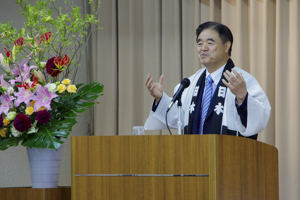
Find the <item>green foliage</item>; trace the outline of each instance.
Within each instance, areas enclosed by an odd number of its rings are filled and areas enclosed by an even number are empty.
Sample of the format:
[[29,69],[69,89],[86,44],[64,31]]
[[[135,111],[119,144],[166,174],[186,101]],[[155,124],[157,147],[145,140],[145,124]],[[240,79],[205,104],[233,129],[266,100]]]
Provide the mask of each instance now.
[[[74,80],[80,65],[80,57],[83,55],[92,31],[99,29],[97,26],[98,21],[97,17],[97,13],[100,7],[100,0],[89,0],[89,4],[91,9],[91,13],[82,14],[80,7],[76,6],[72,0],[37,0],[32,5],[29,0],[16,0],[16,4],[20,6],[19,11],[25,19],[24,25],[20,30],[14,29],[11,22],[0,23],[0,42],[7,53],[6,56],[0,55],[0,67],[5,73],[0,82],[0,102],[4,94],[7,98],[11,98],[10,106],[8,114],[1,108],[1,117],[6,120],[11,112],[15,112],[15,115],[24,114],[29,118],[31,123],[30,128],[22,132],[18,131],[13,123],[15,118],[9,119],[10,123],[0,126],[0,150],[4,150],[8,148],[19,144],[30,147],[58,149],[63,142],[60,138],[67,138],[72,130],[73,126],[77,123],[76,119],[80,113],[83,113],[96,104],[95,100],[102,95],[103,89],[103,85],[97,82],[92,82],[88,84],[76,84],[76,91],[62,90],[57,88],[61,85],[70,86],[70,83],[64,83],[60,80],[69,79]],[[24,100],[18,107],[13,102],[18,96],[19,88],[22,87],[38,96],[36,89],[38,83],[56,96],[51,102],[51,109],[47,110],[51,117],[49,122],[43,123],[36,119],[39,111],[37,109],[30,113],[26,110],[30,107]],[[52,77],[52,74],[46,71],[45,67],[45,63],[53,58],[61,58],[58,63],[52,61],[60,72],[57,76]],[[29,67],[30,77],[25,81],[25,75],[13,75],[11,69],[22,71],[20,63],[25,62]],[[17,84],[5,83],[10,86],[3,87],[4,82],[8,82],[13,80]],[[63,59],[66,54],[70,60],[63,63]],[[50,91],[49,85],[55,87],[53,91]],[[30,102],[32,103],[33,97]]]
[[[78,115],[78,113],[82,113],[96,104],[95,100],[102,95],[103,90],[104,86],[97,82],[92,82],[86,85],[80,84],[77,85],[78,88],[77,93],[71,94],[67,92],[54,99],[51,105],[52,109],[50,112],[51,116],[51,121],[45,124],[37,124],[36,129],[36,133],[30,134],[23,134],[19,137],[15,137],[9,134],[4,138],[0,137],[0,150],[4,150],[12,146],[16,146],[20,143],[24,146],[39,148],[47,148],[58,149],[63,142],[58,138],[67,138],[72,130],[72,127],[77,123],[76,118]],[[73,102],[72,104],[68,104],[67,102]],[[35,118],[35,114],[31,117]]]

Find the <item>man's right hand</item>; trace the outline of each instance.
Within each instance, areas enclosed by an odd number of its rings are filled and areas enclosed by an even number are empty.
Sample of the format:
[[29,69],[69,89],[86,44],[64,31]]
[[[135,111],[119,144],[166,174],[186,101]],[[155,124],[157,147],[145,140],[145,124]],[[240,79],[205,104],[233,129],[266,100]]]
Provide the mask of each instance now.
[[156,102],[159,102],[162,96],[163,92],[163,83],[164,75],[161,75],[158,83],[153,83],[153,77],[152,79],[149,73],[146,79],[145,84],[151,95],[155,98]]

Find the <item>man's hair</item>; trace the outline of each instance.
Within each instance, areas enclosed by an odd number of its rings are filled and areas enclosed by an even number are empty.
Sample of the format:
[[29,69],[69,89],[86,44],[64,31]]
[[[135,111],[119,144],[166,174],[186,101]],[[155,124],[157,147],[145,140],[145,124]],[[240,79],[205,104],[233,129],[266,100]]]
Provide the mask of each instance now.
[[219,36],[222,41],[223,45],[224,44],[228,41],[232,42],[229,50],[229,56],[231,56],[232,47],[233,43],[233,36],[231,30],[226,26],[222,24],[221,23],[208,21],[208,22],[203,23],[199,25],[199,26],[196,30],[196,43],[197,41],[199,36],[202,31],[206,29],[212,29],[218,32]]

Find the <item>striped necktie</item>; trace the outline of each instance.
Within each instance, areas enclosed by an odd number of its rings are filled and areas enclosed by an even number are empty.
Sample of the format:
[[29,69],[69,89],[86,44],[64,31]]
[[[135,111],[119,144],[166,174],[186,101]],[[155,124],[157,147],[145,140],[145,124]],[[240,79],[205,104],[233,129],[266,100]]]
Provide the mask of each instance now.
[[204,100],[202,111],[200,125],[198,133],[201,134],[203,134],[204,121],[205,121],[207,113],[210,103],[212,97],[212,93],[213,89],[212,86],[213,80],[210,74],[206,79],[205,91]]

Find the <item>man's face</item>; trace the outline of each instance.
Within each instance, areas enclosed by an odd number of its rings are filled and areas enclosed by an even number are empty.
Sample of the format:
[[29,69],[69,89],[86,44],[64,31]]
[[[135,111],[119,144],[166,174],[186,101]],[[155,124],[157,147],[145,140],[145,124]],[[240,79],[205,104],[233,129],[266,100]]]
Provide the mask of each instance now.
[[200,61],[210,72],[210,73],[216,70],[225,64],[229,58],[229,54],[228,53],[230,45],[231,45],[230,42],[225,42],[227,43],[223,44],[221,39],[219,36],[218,32],[212,29],[206,29],[202,31],[198,37],[197,43],[197,51]]

